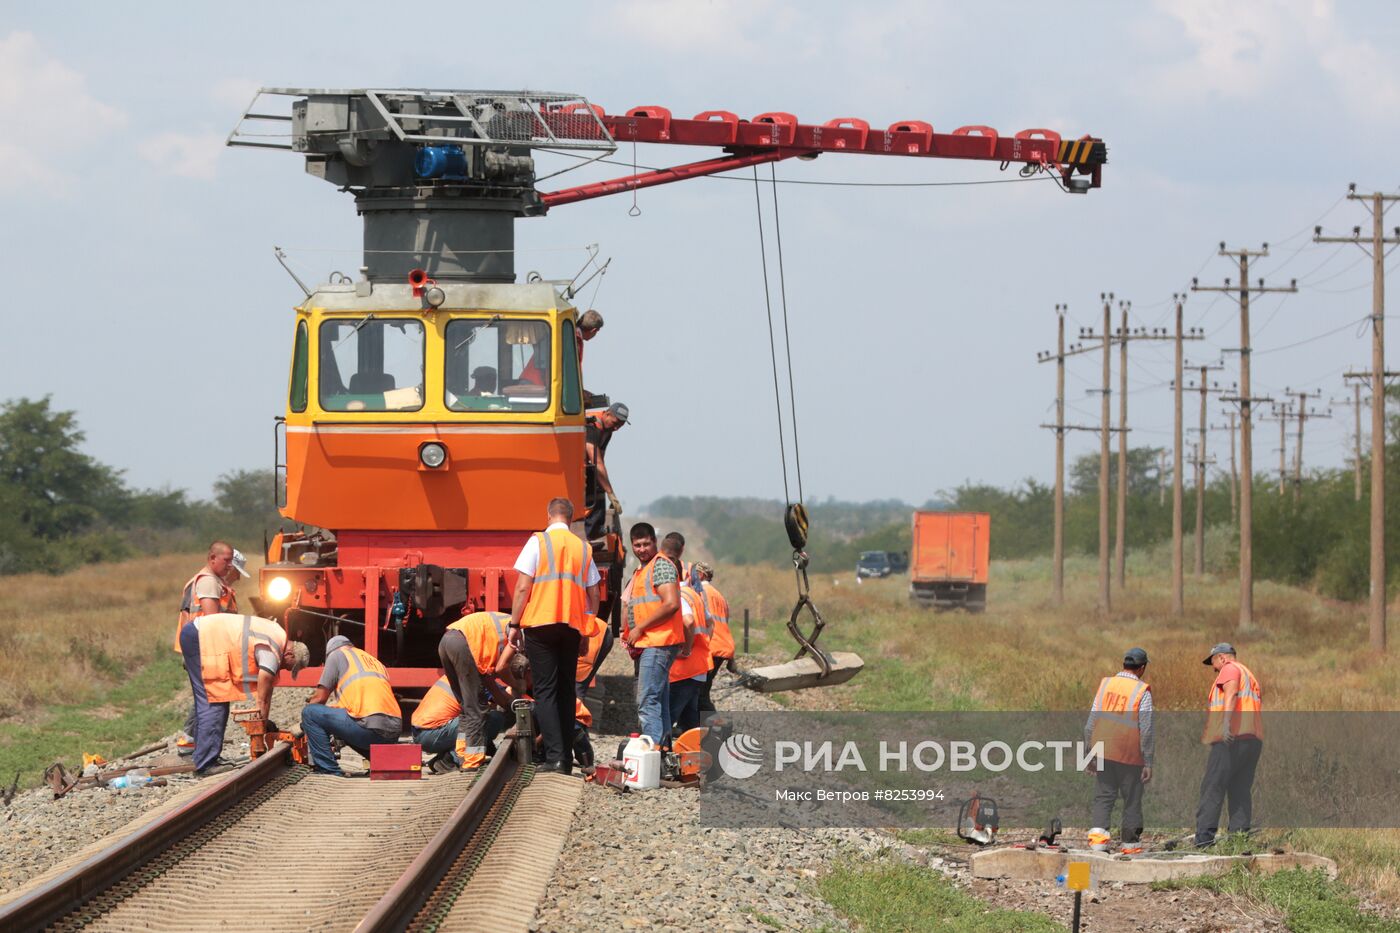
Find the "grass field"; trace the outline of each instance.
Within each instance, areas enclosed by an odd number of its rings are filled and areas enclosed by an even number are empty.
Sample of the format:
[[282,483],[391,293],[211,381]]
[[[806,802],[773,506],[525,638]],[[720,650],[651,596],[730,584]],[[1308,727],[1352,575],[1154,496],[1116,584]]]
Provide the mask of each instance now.
[[[1185,618],[1171,617],[1167,569],[1135,557],[1129,561],[1129,583],[1106,616],[1096,609],[1097,564],[1088,558],[1067,561],[1067,604],[1052,606],[1049,560],[1001,563],[993,566],[986,613],[934,612],[909,604],[906,577],[855,583],[853,576],[812,578],[813,598],[829,623],[822,643],[829,649],[856,650],[866,662],[866,671],[845,686],[778,697],[791,708],[826,707],[879,711],[970,710],[1087,710],[1100,678],[1117,670],[1125,648],[1136,645],[1146,649],[1152,660],[1149,675],[1158,709],[1201,710],[1211,677],[1200,661],[1215,642],[1231,641],[1264,682],[1267,710],[1400,710],[1400,669],[1368,649],[1365,607],[1326,600],[1294,588],[1267,583],[1255,585],[1255,631],[1238,630],[1238,582],[1233,578],[1187,579]],[[1256,845],[1287,844],[1337,859],[1343,882],[1363,897],[1400,909],[1400,830],[1357,831],[1308,829],[1264,831]],[[715,581],[731,602],[736,640],[741,640],[743,608],[752,610],[752,653],[763,660],[784,660],[794,649],[784,627],[795,593],[792,573],[773,568],[720,567]],[[948,827],[932,827],[935,836]]]
[[188,705],[188,683],[180,658],[170,649],[181,586],[205,561],[201,553],[88,566],[63,576],[27,575],[0,577],[0,756],[0,779],[7,786],[18,771],[22,787],[38,784],[43,768],[58,759],[80,764],[82,752],[119,755],[178,729]]

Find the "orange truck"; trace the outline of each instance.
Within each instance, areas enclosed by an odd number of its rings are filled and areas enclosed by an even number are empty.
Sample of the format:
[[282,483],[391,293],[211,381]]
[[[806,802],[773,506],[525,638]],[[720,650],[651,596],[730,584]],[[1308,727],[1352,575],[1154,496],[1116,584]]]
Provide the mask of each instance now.
[[912,600],[939,608],[963,607],[972,612],[981,612],[986,608],[988,575],[990,514],[981,512],[916,511],[913,516],[910,596]]

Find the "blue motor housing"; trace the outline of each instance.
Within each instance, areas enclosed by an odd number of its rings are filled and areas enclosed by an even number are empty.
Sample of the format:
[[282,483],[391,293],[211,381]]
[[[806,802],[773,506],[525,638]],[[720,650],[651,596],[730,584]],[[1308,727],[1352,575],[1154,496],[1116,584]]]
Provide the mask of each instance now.
[[466,154],[461,146],[425,146],[420,148],[415,158],[415,172],[419,177],[427,179],[461,179],[466,177],[467,167]]

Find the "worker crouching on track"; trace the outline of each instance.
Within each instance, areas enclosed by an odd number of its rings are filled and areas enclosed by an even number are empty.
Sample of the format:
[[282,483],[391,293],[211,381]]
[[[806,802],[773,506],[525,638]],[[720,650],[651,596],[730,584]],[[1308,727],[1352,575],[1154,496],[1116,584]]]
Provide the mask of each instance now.
[[727,663],[732,671],[735,652],[735,645],[729,625],[729,607],[726,599],[713,584],[714,571],[710,563],[696,562],[692,567],[692,586],[703,595],[712,664],[700,692],[698,708],[701,719],[716,711],[710,696],[713,682],[721,666]]
[[[675,728],[671,735],[678,735],[700,724],[699,698],[712,664],[709,646],[709,631],[703,596],[688,583],[680,586],[683,624],[686,630],[685,640],[669,672],[670,686],[670,705]],[[663,541],[663,553],[667,553],[668,544]]]
[[179,642],[194,696],[196,713],[194,764],[197,777],[229,771],[234,766],[220,757],[231,702],[254,701],[264,720],[268,718],[274,684],[281,666],[286,666],[294,678],[309,662],[309,651],[304,643],[288,640],[285,632],[277,622],[257,617],[218,612],[192,618],[181,627]]
[[507,627],[511,617],[503,612],[473,612],[451,624],[439,642],[439,658],[445,671],[445,679],[460,711],[455,744],[455,756],[462,770],[476,770],[484,764],[486,749],[482,726],[486,710],[482,698],[483,686],[505,708],[509,708],[511,698],[503,692],[498,680],[508,669],[516,650],[507,640]]
[[302,712],[301,723],[316,772],[341,776],[342,772],[331,747],[331,737],[337,738],[368,760],[370,744],[397,743],[402,728],[401,711],[393,692],[383,665],[371,655],[353,646],[348,638],[337,635],[328,640],[326,659],[321,679]]
[[661,745],[672,721],[670,706],[669,674],[673,661],[687,637],[683,621],[677,564],[657,552],[654,528],[648,522],[632,525],[630,536],[634,554],[642,564],[632,578],[625,610],[628,619],[625,643],[629,648],[639,650],[636,695],[640,732],[650,737],[657,745]]
[[1096,830],[1102,828],[1105,837],[1117,798],[1122,797],[1123,807],[1120,840],[1124,845],[1139,842],[1144,825],[1142,802],[1144,786],[1151,781],[1154,750],[1153,710],[1150,686],[1142,680],[1148,665],[1148,655],[1142,648],[1132,648],[1125,652],[1122,670],[1114,676],[1103,678],[1094,699],[1085,729],[1086,741],[1091,747],[1098,742],[1103,744],[1103,767],[1096,770],[1092,762],[1088,769],[1096,775],[1091,821]]
[[1210,751],[1201,785],[1196,820],[1195,846],[1206,847],[1215,843],[1222,805],[1228,796],[1228,831],[1248,833],[1252,827],[1252,786],[1262,749],[1262,687],[1252,671],[1237,661],[1234,647],[1227,642],[1214,645],[1204,662],[1217,672],[1209,692],[1207,725],[1203,738]]
[[454,752],[460,725],[461,707],[445,674],[429,688],[415,709],[411,719],[413,741],[421,746],[422,751],[436,756],[431,760],[429,770],[435,773],[460,768],[461,760]]
[[535,684],[535,717],[543,742],[545,760],[540,770],[569,774],[572,768],[566,740],[573,732],[576,697],[574,686],[581,634],[588,616],[597,614],[599,574],[588,546],[569,527],[575,510],[567,498],[554,498],[547,504],[547,527],[527,540],[514,566],[517,573],[510,624],[510,642],[528,657]]
[[[589,732],[593,722],[591,712],[580,698],[575,698],[574,721],[571,744],[574,762],[585,772],[591,772],[594,766],[594,755]],[[485,734],[488,745],[494,746],[495,739],[514,723],[514,713],[507,707],[487,711],[485,718]],[[512,660],[510,670],[512,682],[519,685],[521,696],[533,703],[533,686],[528,659],[518,653]],[[543,736],[536,735],[536,758],[542,757]]]

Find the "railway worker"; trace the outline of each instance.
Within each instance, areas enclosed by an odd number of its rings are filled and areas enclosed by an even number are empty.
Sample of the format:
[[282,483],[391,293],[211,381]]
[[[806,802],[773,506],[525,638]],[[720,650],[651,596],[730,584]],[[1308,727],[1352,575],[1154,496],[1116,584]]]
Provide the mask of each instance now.
[[613,645],[614,637],[608,624],[595,615],[589,615],[586,628],[581,632],[580,652],[575,677],[575,689],[577,697],[582,701]]
[[579,316],[575,333],[578,358],[580,365],[583,363],[584,343],[592,339],[600,332],[604,325],[604,319],[600,312],[594,309],[589,309]]
[[574,687],[581,634],[588,616],[597,614],[599,574],[588,545],[569,529],[575,509],[568,498],[553,498],[547,506],[547,527],[526,541],[514,566],[517,575],[508,634],[512,645],[523,650],[529,661],[535,687],[535,713],[545,752],[544,770],[569,774],[571,769],[567,738],[572,736],[576,695]]
[[504,613],[483,611],[471,613],[449,625],[439,644],[439,656],[451,694],[454,696],[459,713],[455,738],[455,756],[462,770],[476,770],[484,764],[486,749],[482,728],[485,707],[482,700],[483,687],[505,707],[509,709],[510,697],[503,692],[497,679],[508,676],[509,665],[517,649],[507,641],[507,625],[511,617]]
[[216,612],[194,617],[181,628],[180,645],[195,701],[196,715],[194,761],[196,777],[219,773],[234,767],[220,757],[231,702],[253,701],[265,720],[269,718],[271,696],[279,670],[286,665],[293,677],[309,664],[309,651],[304,643],[288,640],[282,627],[274,621],[253,616]]
[[1124,802],[1119,840],[1125,845],[1139,842],[1143,828],[1142,801],[1144,786],[1151,782],[1154,747],[1152,689],[1143,680],[1148,664],[1148,654],[1141,648],[1134,647],[1125,652],[1121,671],[1113,676],[1103,678],[1096,693],[1084,731],[1087,744],[1103,743],[1103,768],[1096,769],[1092,762],[1088,768],[1096,775],[1091,821],[1093,827],[1109,827],[1114,806],[1121,795]]
[[397,744],[402,728],[401,712],[383,665],[371,655],[353,646],[348,638],[338,635],[328,640],[322,677],[302,711],[301,726],[306,736],[314,770],[319,773],[341,776],[342,772],[331,746],[331,739],[336,738],[368,760],[371,744]]
[[454,752],[461,719],[461,707],[445,674],[429,688],[415,709],[411,719],[413,741],[421,745],[423,751],[434,755],[428,768],[434,773],[440,773],[448,767],[460,768],[461,760]]
[[[574,725],[571,744],[573,759],[583,770],[590,771],[594,765],[594,756],[589,734],[593,721],[591,712],[581,699],[575,698]],[[495,739],[514,723],[514,713],[508,706],[488,711],[485,720],[485,733],[488,744],[494,747]],[[520,695],[533,703],[533,686],[528,659],[521,653],[513,657],[510,668],[514,681],[521,686]],[[537,751],[541,751],[542,736],[536,735]]]
[[[709,630],[703,595],[687,582],[681,584],[682,616],[687,636],[669,672],[671,714],[674,718],[674,736],[700,725],[699,696],[712,665],[709,647]],[[663,554],[668,545],[663,541]]]
[[593,481],[590,487],[586,531],[590,540],[601,538],[606,532],[606,510],[604,504],[605,497],[618,515],[622,515],[622,508],[611,483],[606,464],[606,450],[614,433],[628,422],[630,411],[625,404],[615,403],[595,415],[591,415],[586,419],[585,438],[586,463],[593,468]]
[[708,713],[716,712],[711,697],[712,684],[721,666],[727,663],[732,671],[735,652],[735,643],[728,623],[729,607],[726,599],[713,584],[714,571],[710,563],[696,562],[692,568],[693,585],[703,595],[708,627],[710,631],[709,646],[712,658],[712,665],[700,693],[698,709],[702,719]]
[[[247,577],[246,560],[241,553],[222,540],[216,540],[209,545],[206,565],[189,580],[183,588],[172,649],[181,654],[180,633],[187,621],[202,615],[222,612],[237,613],[237,601],[232,585],[240,577]],[[185,722],[182,735],[177,738],[177,750],[184,756],[194,751],[198,701],[195,699]]]
[[686,543],[684,536],[679,532],[674,531],[667,534],[662,540],[661,549],[668,552],[675,563],[682,582],[689,579],[692,568],[691,564],[682,560]]
[[1252,820],[1252,786],[1262,749],[1262,688],[1256,676],[1236,659],[1236,649],[1229,643],[1219,643],[1213,647],[1203,663],[1212,667],[1216,675],[1209,690],[1207,724],[1202,741],[1211,747],[1201,785],[1196,820],[1195,846],[1206,847],[1214,844],[1222,806],[1228,796],[1228,832],[1250,832]]
[[637,562],[627,580],[619,590],[621,602],[621,632],[626,650],[634,665],[634,676],[638,677],[642,649],[633,645],[629,637],[633,625],[632,616],[632,598],[641,577],[658,552],[656,531],[649,522],[636,522],[629,529],[629,538],[632,550]]
[[677,655],[689,638],[683,619],[677,562],[657,550],[654,528],[647,523],[639,523],[630,530],[634,554],[644,563],[632,577],[626,609],[629,623],[625,642],[630,649],[637,649],[638,662],[636,696],[640,730],[660,746],[673,720],[670,707],[670,670]]

